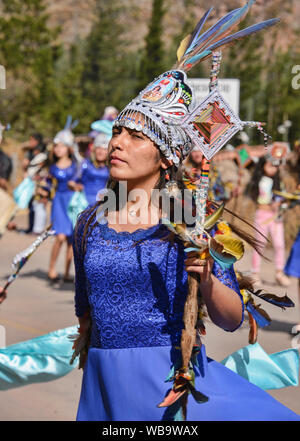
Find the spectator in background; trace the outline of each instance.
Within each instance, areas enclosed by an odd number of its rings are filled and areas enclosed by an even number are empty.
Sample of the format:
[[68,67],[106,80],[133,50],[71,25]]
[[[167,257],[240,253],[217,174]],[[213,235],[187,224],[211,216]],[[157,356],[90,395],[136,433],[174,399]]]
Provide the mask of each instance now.
[[104,111],[104,114],[102,118],[103,120],[114,121],[117,117],[119,112],[118,111],[115,107],[111,106],[107,106]]
[[0,149],[0,186],[3,190],[7,191],[7,187],[12,171],[12,161],[10,157],[5,153],[3,152],[1,148]]
[[46,147],[43,140],[43,135],[39,133],[34,133],[30,136],[29,140],[24,143],[22,147],[25,152],[25,157],[23,161],[23,169],[26,171],[29,164],[32,159],[38,154],[45,151]]
[[[43,135],[39,133],[33,133],[30,137],[28,141],[25,142],[22,146],[23,150],[25,150],[25,157],[23,161],[23,169],[26,174],[27,171],[31,161],[39,154],[45,152],[46,148],[43,139]],[[35,197],[33,197],[28,206],[29,210],[28,227],[25,233],[30,234],[33,230],[35,213],[33,201]]]
[[[12,171],[12,162],[11,158],[0,148],[0,186],[3,190],[7,191],[7,185],[11,175]],[[0,122],[0,145],[2,141],[3,132],[6,128],[7,127],[3,126]]]

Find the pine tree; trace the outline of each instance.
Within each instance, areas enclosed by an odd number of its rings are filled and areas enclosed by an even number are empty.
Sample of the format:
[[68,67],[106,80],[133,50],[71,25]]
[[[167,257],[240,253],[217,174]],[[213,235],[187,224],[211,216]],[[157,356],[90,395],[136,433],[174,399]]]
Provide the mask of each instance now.
[[87,114],[86,122],[89,117],[90,122],[102,116],[104,108],[110,104],[119,108],[123,106],[133,97],[135,82],[134,70],[135,66],[135,62],[131,54],[128,52],[127,43],[124,37],[124,27],[121,23],[121,18],[126,9],[123,2],[117,0],[112,2],[111,0],[98,0],[96,3],[96,20],[86,41],[84,64],[84,68],[82,78],[82,84],[84,97],[90,102],[89,106],[86,110]]
[[[51,78],[53,74],[55,60],[58,55],[59,47],[54,43],[59,29],[50,30],[47,23],[48,17],[46,10],[46,4],[44,0],[2,0],[2,15],[0,19],[0,63],[6,67],[8,82],[7,89],[1,96],[2,100],[1,115],[5,114],[5,119],[11,122],[13,129],[22,131],[34,129],[41,118],[40,111],[46,105],[51,94]],[[39,116],[33,116],[33,112]]]
[[137,92],[143,89],[149,82],[155,78],[165,70],[164,50],[162,41],[163,27],[162,23],[164,14],[165,13],[163,0],[153,0],[152,5],[152,12],[147,35],[145,39],[145,49],[141,58],[138,74]]

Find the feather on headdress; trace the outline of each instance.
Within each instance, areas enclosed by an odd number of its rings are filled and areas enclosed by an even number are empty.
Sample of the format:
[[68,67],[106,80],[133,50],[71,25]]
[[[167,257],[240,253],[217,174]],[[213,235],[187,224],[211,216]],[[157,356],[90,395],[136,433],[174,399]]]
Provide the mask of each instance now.
[[187,72],[199,62],[205,60],[212,55],[213,51],[222,47],[228,46],[245,37],[276,24],[279,20],[278,18],[267,20],[248,27],[233,34],[229,35],[240,23],[245,17],[255,0],[249,0],[246,5],[230,12],[205,32],[201,32],[213,8],[210,8],[199,21],[193,33],[184,38],[179,47],[177,53],[178,61],[174,68]]

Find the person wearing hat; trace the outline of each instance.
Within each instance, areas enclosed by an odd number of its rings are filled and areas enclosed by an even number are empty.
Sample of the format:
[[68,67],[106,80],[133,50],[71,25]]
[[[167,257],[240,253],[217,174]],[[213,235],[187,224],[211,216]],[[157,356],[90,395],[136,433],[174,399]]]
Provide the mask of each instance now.
[[108,168],[106,164],[107,160],[107,149],[111,136],[104,133],[98,133],[92,144],[91,158],[83,161],[80,166],[78,181],[69,181],[69,188],[75,191],[84,191],[87,200],[89,204],[95,204],[98,192],[104,188],[105,188],[109,174]]
[[73,194],[68,185],[68,182],[76,180],[78,172],[78,167],[76,162],[73,158],[75,139],[70,127],[66,127],[54,137],[52,149],[50,156],[51,165],[49,169],[49,188],[54,195],[52,200],[51,217],[52,229],[55,230],[55,241],[51,253],[48,274],[48,279],[53,283],[57,282],[59,278],[56,268],[57,261],[63,242],[67,245],[64,275],[63,280],[66,282],[71,281],[69,274],[72,258],[72,241],[73,227],[72,222],[68,215],[67,209]]

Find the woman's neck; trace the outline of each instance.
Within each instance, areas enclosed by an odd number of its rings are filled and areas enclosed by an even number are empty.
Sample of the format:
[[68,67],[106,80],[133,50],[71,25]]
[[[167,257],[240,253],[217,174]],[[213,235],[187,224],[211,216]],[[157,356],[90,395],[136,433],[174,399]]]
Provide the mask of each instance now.
[[158,179],[156,175],[155,178],[149,179],[145,179],[139,182],[125,181],[124,183],[120,183],[119,194],[120,204],[115,211],[109,212],[108,217],[109,226],[113,228],[117,231],[134,231],[140,228],[146,228],[159,224],[160,215],[160,211],[157,204],[153,204],[152,192]]
[[94,164],[96,168],[101,168],[105,167],[105,161],[99,161],[95,159],[93,162],[93,164]]
[[63,157],[58,159],[56,162],[57,167],[61,168],[65,168],[69,167],[72,163],[71,158],[70,160],[69,156],[65,156]]

